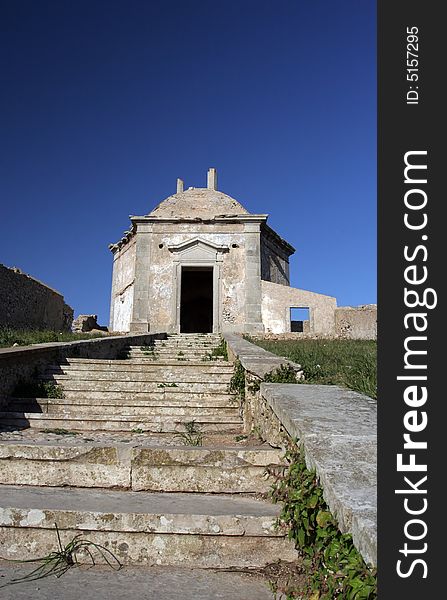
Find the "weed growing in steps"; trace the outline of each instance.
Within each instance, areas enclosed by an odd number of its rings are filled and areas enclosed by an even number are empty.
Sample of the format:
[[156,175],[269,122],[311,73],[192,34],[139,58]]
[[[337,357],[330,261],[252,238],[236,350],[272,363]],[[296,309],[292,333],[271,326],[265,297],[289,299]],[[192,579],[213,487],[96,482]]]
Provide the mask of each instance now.
[[175,434],[175,437],[180,439],[184,445],[197,446],[202,446],[203,440],[203,433],[198,425],[197,425],[195,420],[184,423],[185,432],[179,432]]
[[175,383],[161,383],[156,387],[161,388],[167,388],[165,387],[172,388],[177,387],[179,386]]
[[315,472],[307,469],[303,454],[295,443],[285,456],[288,466],[282,474],[271,472],[276,481],[272,487],[271,497],[274,503],[282,502],[282,509],[276,525],[288,528],[289,538],[293,540],[302,557],[305,577],[301,577],[299,582],[288,581],[281,589],[276,582],[274,591],[287,600],[306,597],[318,600],[346,599],[353,600],[372,600],[377,598],[377,589],[376,570],[368,567],[353,544],[351,534],[341,534],[334,518],[324,500],[322,489],[319,485]]
[[239,360],[236,360],[235,364],[234,373],[230,380],[229,385],[229,389],[230,393],[234,393],[241,400],[245,399],[245,370]]
[[16,386],[12,393],[12,397],[19,398],[47,398],[60,399],[64,398],[63,388],[62,386],[51,381],[44,382],[31,380],[21,380]]
[[212,360],[213,359],[218,357],[222,357],[225,361],[228,361],[228,357],[227,346],[225,340],[222,339],[217,347],[216,347],[212,350],[210,355]]
[[0,587],[42,579],[51,576],[60,577],[67,572],[70,568],[78,566],[77,558],[77,554],[81,552],[88,554],[92,564],[95,565],[94,552],[97,552],[112,569],[119,570],[123,566],[117,557],[109,550],[103,546],[90,541],[82,537],[82,534],[76,535],[67,545],[63,546],[61,540],[57,524],[55,524],[58,544],[58,549],[43,557],[26,560],[4,559],[10,562],[21,563],[41,563],[39,566],[27,574],[13,579]]
[[[204,361],[213,361],[217,360],[221,358],[226,361],[228,361],[227,346],[225,340],[222,339],[217,347],[216,347],[210,352],[204,355],[201,360]],[[206,344],[207,345],[211,344],[208,341]]]
[[79,435],[79,432],[62,428],[49,428],[40,430],[44,433],[49,433],[59,435],[70,436],[74,436]]

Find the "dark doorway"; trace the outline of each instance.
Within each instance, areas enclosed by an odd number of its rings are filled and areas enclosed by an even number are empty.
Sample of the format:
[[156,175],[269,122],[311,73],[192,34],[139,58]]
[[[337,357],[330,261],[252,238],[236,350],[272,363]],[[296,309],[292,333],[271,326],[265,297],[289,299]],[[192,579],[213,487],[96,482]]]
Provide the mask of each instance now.
[[180,331],[183,333],[211,333],[213,330],[213,267],[182,267],[181,292],[180,321]]

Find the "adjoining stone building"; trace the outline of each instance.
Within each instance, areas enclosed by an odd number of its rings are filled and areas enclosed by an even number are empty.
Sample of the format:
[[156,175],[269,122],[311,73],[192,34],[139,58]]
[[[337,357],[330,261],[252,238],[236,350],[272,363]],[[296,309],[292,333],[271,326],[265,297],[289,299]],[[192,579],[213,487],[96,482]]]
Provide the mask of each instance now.
[[291,331],[291,308],[306,308],[310,317],[304,328],[311,334],[331,335],[335,333],[336,298],[329,296],[290,287],[289,270],[289,258],[296,251],[267,224],[268,214],[250,214],[238,201],[217,189],[217,174],[215,169],[209,169],[206,188],[184,188],[183,180],[177,179],[177,192],[164,200],[146,216],[130,216],[131,226],[120,241],[109,246],[114,256],[111,301],[110,329],[114,331],[157,332],[190,332],[283,333]]

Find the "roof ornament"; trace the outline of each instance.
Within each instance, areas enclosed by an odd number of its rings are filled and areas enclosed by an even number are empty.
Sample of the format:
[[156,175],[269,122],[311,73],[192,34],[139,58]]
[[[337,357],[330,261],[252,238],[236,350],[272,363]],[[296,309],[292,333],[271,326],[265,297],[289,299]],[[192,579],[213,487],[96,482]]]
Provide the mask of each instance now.
[[208,169],[207,178],[207,187],[208,189],[217,190],[217,170],[214,168],[210,168]]

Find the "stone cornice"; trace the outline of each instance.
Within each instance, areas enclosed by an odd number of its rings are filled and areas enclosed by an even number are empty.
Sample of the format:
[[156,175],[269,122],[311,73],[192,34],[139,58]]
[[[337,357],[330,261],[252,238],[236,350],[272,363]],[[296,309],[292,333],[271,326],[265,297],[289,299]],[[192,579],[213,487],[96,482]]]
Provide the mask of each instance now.
[[129,216],[133,224],[142,223],[199,223],[221,223],[225,222],[234,223],[239,223],[254,222],[259,223],[266,222],[268,215],[266,214],[234,214],[229,215],[217,215],[211,218],[191,217],[158,217],[150,215],[142,216]]
[[262,233],[267,239],[272,241],[279,245],[284,251],[289,256],[295,253],[295,248],[285,240],[278,235],[267,223],[263,223],[262,228]]

